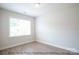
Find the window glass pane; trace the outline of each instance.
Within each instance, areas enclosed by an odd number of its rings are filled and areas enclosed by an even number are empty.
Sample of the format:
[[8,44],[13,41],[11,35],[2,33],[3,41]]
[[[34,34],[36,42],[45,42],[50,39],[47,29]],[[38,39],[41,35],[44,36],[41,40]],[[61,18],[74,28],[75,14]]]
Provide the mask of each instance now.
[[25,20],[14,18],[10,18],[10,31],[9,35],[10,37],[17,36],[30,35],[31,35],[31,21]]

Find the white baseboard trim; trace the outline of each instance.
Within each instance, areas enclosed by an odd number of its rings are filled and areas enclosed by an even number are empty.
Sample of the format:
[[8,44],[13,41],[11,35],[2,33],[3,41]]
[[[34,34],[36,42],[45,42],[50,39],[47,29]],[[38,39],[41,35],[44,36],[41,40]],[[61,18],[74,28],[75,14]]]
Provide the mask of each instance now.
[[8,46],[1,48],[0,49],[1,50],[2,50],[14,47],[24,44],[33,42],[35,40],[28,40],[30,41],[23,42],[16,44]]
[[77,49],[65,47],[55,44],[50,43],[46,41],[41,40],[37,40],[37,42],[41,43],[46,44],[57,47],[67,50],[77,53],[79,53],[79,51],[75,50]]

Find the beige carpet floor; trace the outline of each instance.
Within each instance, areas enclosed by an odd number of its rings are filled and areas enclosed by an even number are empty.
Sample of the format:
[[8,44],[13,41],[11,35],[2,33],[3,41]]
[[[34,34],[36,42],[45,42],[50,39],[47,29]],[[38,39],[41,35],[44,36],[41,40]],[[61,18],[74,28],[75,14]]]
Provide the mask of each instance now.
[[0,51],[0,55],[75,55],[79,53],[76,53],[66,50],[56,47],[44,44],[36,42],[32,42],[30,43],[29,43],[21,45],[11,48],[10,48]]

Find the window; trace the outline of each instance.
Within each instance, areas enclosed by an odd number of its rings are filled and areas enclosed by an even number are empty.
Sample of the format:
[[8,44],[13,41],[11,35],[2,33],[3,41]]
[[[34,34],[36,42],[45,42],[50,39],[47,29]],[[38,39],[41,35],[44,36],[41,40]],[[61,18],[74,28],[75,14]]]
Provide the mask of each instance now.
[[9,36],[11,37],[20,36],[27,35],[31,35],[31,21],[22,19],[14,18],[10,18],[10,29]]

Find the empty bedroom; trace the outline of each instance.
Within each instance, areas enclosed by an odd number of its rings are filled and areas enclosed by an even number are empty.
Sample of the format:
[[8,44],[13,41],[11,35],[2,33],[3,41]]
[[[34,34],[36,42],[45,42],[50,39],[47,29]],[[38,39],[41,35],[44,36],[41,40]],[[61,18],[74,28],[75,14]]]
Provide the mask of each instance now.
[[79,43],[79,4],[77,3],[0,3],[0,55],[79,55],[79,45],[78,47]]

